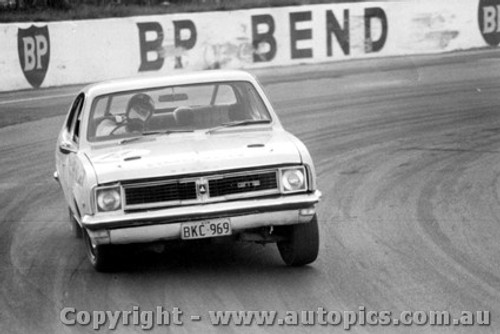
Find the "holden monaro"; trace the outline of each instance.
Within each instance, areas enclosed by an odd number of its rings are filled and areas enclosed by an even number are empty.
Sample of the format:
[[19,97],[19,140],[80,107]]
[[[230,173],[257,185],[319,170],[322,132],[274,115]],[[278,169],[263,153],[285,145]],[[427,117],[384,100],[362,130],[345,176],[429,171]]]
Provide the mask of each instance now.
[[89,260],[97,271],[113,269],[115,247],[122,244],[160,242],[177,239],[186,240],[225,237],[262,243],[277,243],[281,257],[287,265],[298,266],[313,262],[318,256],[319,238],[316,210],[321,194],[317,188],[315,171],[310,154],[302,142],[283,128],[267,97],[254,77],[243,71],[206,71],[172,76],[123,79],[89,85],[78,94],[71,106],[57,140],[55,177],[61,185],[69,211],[71,226],[76,236],[83,238]]

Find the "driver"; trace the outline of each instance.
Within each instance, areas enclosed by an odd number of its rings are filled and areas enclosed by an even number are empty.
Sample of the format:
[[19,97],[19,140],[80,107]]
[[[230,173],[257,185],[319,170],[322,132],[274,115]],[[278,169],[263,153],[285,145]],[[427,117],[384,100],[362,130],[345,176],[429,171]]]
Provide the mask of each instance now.
[[131,97],[128,103],[126,111],[126,119],[122,122],[118,122],[118,117],[108,118],[105,119],[98,124],[96,131],[96,136],[105,136],[128,133],[135,132],[143,132],[149,119],[152,115],[154,110],[154,104],[152,99],[149,95],[142,93],[138,93]]

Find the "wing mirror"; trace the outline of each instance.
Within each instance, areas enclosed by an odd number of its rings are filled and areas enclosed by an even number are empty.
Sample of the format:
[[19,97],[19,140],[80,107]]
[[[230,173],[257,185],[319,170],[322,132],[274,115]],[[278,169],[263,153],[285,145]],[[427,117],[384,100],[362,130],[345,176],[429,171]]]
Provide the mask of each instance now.
[[77,149],[75,145],[71,142],[67,141],[63,141],[59,146],[59,151],[64,154],[75,153],[76,153]]

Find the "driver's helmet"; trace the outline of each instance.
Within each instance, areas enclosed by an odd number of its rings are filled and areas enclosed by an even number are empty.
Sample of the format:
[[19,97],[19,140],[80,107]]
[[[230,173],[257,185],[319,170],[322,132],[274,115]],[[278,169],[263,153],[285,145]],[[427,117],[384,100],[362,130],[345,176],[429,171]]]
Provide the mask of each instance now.
[[147,121],[152,115],[154,110],[154,104],[153,100],[149,95],[142,93],[138,93],[131,97],[128,103],[127,108],[127,116],[129,120],[139,120],[143,122]]

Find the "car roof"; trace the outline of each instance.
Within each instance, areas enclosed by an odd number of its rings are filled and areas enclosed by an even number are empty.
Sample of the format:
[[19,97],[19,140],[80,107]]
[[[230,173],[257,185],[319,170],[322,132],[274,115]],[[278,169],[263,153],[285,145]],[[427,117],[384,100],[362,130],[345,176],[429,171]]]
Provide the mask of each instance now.
[[237,70],[205,70],[207,71],[189,72],[185,72],[180,74],[168,75],[146,75],[100,82],[86,86],[82,91],[87,95],[96,96],[118,92],[160,87],[165,86],[215,82],[234,81],[255,81],[254,77],[250,74],[246,72]]

